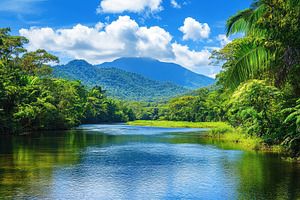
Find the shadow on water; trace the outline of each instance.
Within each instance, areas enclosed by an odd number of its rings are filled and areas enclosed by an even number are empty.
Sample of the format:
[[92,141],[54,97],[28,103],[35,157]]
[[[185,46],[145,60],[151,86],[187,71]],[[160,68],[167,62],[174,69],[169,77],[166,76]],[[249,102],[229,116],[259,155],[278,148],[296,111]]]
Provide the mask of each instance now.
[[91,125],[81,127],[77,130],[62,132],[47,132],[39,133],[28,136],[0,137],[0,199],[123,199],[300,199],[300,169],[299,165],[282,161],[279,154],[271,154],[239,151],[231,144],[225,144],[219,141],[200,137],[202,130],[190,129],[174,129],[143,127],[133,127],[122,125]]

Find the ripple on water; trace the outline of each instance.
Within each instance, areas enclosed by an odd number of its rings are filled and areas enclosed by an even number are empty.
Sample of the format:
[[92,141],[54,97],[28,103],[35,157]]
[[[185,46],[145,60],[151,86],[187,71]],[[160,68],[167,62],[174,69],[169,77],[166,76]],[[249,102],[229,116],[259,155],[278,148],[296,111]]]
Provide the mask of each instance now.
[[221,149],[204,143],[198,139],[196,134],[186,134],[192,132],[203,131],[196,129],[182,129],[143,127],[133,127],[121,124],[122,125],[89,125],[81,126],[78,130],[61,133],[54,133],[42,134],[33,140],[23,137],[17,137],[7,142],[4,153],[0,154],[0,199],[4,196],[13,199],[102,199],[198,199],[297,199],[300,195],[299,187],[300,168],[291,164],[283,162],[277,157],[273,155]]

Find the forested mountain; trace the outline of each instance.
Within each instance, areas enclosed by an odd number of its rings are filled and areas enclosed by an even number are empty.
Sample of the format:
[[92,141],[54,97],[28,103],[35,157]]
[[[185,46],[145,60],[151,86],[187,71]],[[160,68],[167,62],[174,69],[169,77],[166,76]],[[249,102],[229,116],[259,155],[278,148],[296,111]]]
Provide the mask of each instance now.
[[140,74],[150,79],[161,81],[168,81],[187,88],[194,89],[211,85],[215,82],[215,80],[206,76],[199,74],[193,72],[177,64],[171,63],[161,62],[157,60],[150,58],[142,58],[131,57],[127,58],[120,58],[112,62],[108,62],[98,65],[97,65],[100,69],[105,67],[108,68],[112,67],[121,69],[126,71]]
[[135,73],[127,72],[123,70],[115,68],[101,68],[94,66],[83,60],[74,60],[65,65],[57,66],[53,66],[53,73],[55,77],[59,77],[64,78],[71,80],[80,80],[83,84],[91,87],[97,85],[102,87],[106,90],[108,95],[114,97],[125,100],[150,101],[166,100],[167,99],[184,93],[188,91],[188,89],[174,84],[169,82],[162,82],[148,79],[141,75]]

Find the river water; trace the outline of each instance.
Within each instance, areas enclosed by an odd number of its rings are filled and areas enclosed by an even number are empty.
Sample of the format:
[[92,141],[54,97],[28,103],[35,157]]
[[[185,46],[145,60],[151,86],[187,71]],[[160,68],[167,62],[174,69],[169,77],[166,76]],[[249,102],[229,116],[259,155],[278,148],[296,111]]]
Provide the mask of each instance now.
[[237,146],[219,141],[200,137],[205,129],[183,129],[128,126],[122,125],[84,125],[75,130],[63,132],[49,132],[37,133],[33,135],[9,137],[0,137],[0,199],[73,199],[106,199],[110,200],[125,199],[131,200],[140,199],[234,199],[300,199],[300,164],[291,163],[281,160],[280,155],[237,150]]

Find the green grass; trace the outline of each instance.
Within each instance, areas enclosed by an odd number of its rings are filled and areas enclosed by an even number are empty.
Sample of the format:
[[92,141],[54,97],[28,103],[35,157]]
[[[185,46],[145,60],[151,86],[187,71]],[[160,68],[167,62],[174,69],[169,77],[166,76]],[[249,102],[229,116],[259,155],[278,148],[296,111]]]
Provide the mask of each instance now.
[[258,150],[266,152],[281,152],[283,149],[279,146],[268,146],[264,143],[262,138],[247,135],[247,134],[243,133],[241,129],[237,129],[232,127],[228,124],[224,122],[196,122],[174,121],[164,121],[142,120],[138,120],[136,121],[129,122],[126,124],[137,126],[149,126],[160,127],[183,128],[206,128],[211,129],[205,134],[201,134],[202,137],[208,137],[213,139],[217,139],[222,141],[234,144],[239,148],[245,150]]
[[176,121],[162,121],[144,120],[138,120],[136,121],[128,122],[127,124],[131,125],[140,126],[148,126],[163,127],[182,128],[202,128],[221,129],[231,129],[231,126],[223,122],[194,122]]

